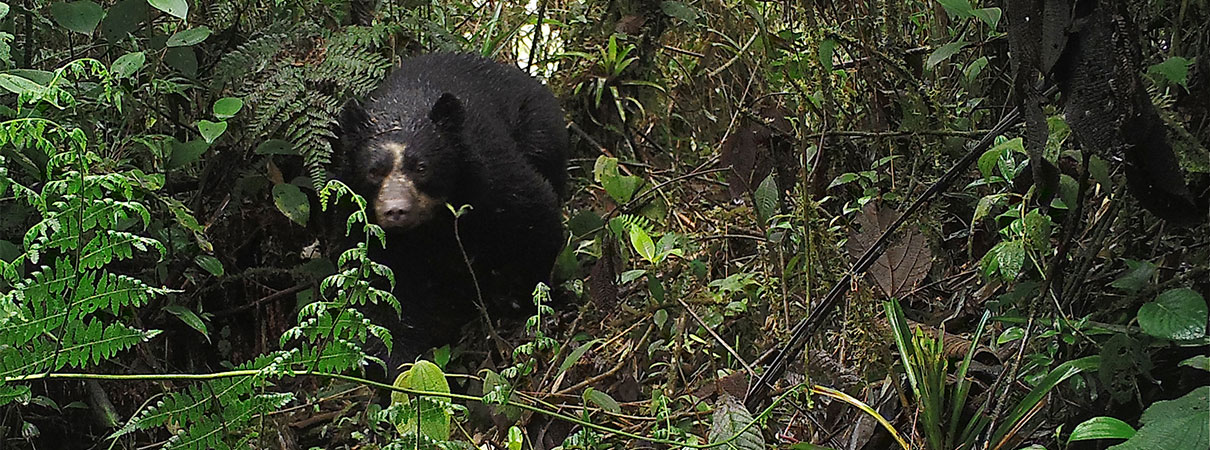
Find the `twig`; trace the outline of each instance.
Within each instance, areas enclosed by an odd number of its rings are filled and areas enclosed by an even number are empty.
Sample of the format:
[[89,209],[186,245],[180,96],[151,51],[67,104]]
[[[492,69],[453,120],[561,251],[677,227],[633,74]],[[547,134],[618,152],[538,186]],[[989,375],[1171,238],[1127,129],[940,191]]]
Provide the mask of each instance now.
[[654,327],[650,325],[643,336],[633,345],[627,345],[620,355],[617,355],[618,363],[607,371],[584,380],[572,386],[553,393],[553,395],[565,395],[577,391],[594,383],[612,376],[618,372],[627,362],[631,362],[628,358],[634,347],[643,343]]
[[314,282],[307,282],[279,291],[275,292],[250,303],[212,313],[214,317],[222,317],[238,313],[261,305],[265,303],[276,301],[285,297],[302,291],[310,288],[314,286]]
[[450,209],[454,213],[453,230],[455,239],[461,255],[471,277],[472,283],[476,292],[475,305],[480,314],[490,336],[497,345],[497,349],[503,358],[507,358],[512,349],[510,345],[499,335],[491,321],[475,271],[470,261],[461,238],[458,225],[459,213]]
[[724,340],[715,332],[714,328],[709,325],[681,299],[677,298],[677,302],[689,313],[698,324],[720,344],[735,358],[744,366],[749,376],[756,373],[755,369]]
[[861,138],[899,137],[922,136],[963,137],[972,137],[983,136],[993,130],[971,130],[967,131],[957,130],[929,130],[907,131],[900,130],[888,131],[863,131],[849,130],[847,131],[829,131],[810,134],[804,136],[804,139],[814,139],[826,136],[831,136]]

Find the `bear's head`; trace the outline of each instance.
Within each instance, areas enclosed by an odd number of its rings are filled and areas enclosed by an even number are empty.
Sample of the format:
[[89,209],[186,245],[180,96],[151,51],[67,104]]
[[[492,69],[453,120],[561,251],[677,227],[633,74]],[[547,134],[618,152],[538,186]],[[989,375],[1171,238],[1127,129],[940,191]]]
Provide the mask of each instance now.
[[[372,211],[374,222],[388,231],[401,231],[411,229],[429,222],[445,210],[445,204],[455,197],[465,160],[465,150],[461,134],[465,115],[461,101],[448,92],[437,96],[412,92],[410,97],[403,99],[397,96],[370,99],[366,104],[351,103],[345,107],[340,119],[341,137],[345,150],[344,177],[353,189],[366,198]],[[421,101],[426,97],[435,101]]]

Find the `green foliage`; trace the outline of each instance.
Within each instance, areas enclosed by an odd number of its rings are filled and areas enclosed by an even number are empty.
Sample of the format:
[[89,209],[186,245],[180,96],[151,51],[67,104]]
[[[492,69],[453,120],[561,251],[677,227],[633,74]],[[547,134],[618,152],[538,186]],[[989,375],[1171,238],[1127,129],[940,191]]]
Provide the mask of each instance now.
[[393,340],[389,331],[384,327],[372,324],[356,307],[373,304],[387,304],[398,313],[402,308],[391,292],[373,286],[372,281],[385,277],[392,289],[395,283],[394,276],[389,267],[373,261],[369,258],[368,249],[376,241],[385,246],[385,236],[381,227],[368,222],[365,199],[354,193],[340,181],[332,180],[325,185],[320,194],[325,209],[347,197],[356,208],[346,222],[346,235],[352,235],[354,226],[360,224],[361,240],[353,247],[343,252],[338,259],[336,273],[329,276],[320,283],[320,291],[326,298],[304,305],[298,313],[298,325],[281,334],[280,346],[290,348],[290,341],[298,341],[299,348],[317,349],[309,369],[327,372],[341,372],[360,367],[370,361],[382,364],[381,359],[365,354],[363,347],[368,337],[372,336],[384,343],[389,352],[392,348]]
[[610,197],[616,202],[622,204],[629,203],[643,183],[642,178],[636,176],[620,174],[617,158],[601,156],[596,161],[593,172],[595,181],[600,183]]
[[[401,414],[396,423],[396,428],[404,438],[413,437],[427,441],[449,441],[451,428],[452,404],[448,398],[431,396],[418,396],[414,398],[405,394],[395,392],[391,394],[392,406],[400,409]],[[449,393],[450,389],[444,373],[438,366],[429,361],[421,360],[399,375],[394,382],[394,386],[404,388],[430,392]]]
[[[367,26],[348,26],[336,31],[323,30],[316,23],[305,20],[301,23],[291,23],[292,32],[267,33],[254,37],[221,58],[217,64],[212,89],[222,92],[232,92],[252,109],[245,131],[249,135],[261,138],[278,138],[288,141],[303,158],[315,190],[322,188],[327,179],[325,168],[332,161],[334,130],[337,117],[345,99],[368,94],[386,74],[390,63],[384,54],[383,44],[397,28],[383,25]],[[299,64],[294,53],[299,45],[307,40],[318,40],[324,47],[313,50],[323,59],[309,64]],[[267,28],[281,30],[284,23]]]
[[295,351],[268,354],[237,367],[238,371],[249,373],[196,383],[185,389],[170,392],[154,405],[143,410],[141,414],[113,434],[112,439],[137,431],[169,426],[181,429],[164,444],[164,448],[181,449],[202,449],[248,445],[257,435],[250,433],[241,435],[229,433],[235,430],[243,430],[255,420],[284,406],[295,397],[290,393],[264,393],[270,378],[293,374],[292,367],[310,360],[311,356]]
[[[941,336],[932,336],[918,327],[913,333],[909,327],[897,300],[892,299],[883,305],[900,355],[902,366],[920,408],[920,426],[930,449],[973,448],[979,434],[988,426],[989,418],[983,415],[983,407],[979,408],[975,418],[959,429],[972,381],[966,374],[975,351],[974,345],[968,349],[965,357],[953,375],[958,381],[951,387],[946,383],[950,374]],[[978,342],[990,315],[985,313],[977,327],[973,342]]]
[[1162,293],[1152,302],[1147,303],[1141,306],[1138,313],[1139,325],[1145,333],[1161,339],[1180,340],[1191,340],[1206,337],[1206,325],[1208,317],[1207,304],[1204,298],[1194,290],[1186,288],[1170,289]]
[[[897,300],[893,299],[884,305],[904,371],[920,408],[920,426],[930,449],[966,449],[975,448],[980,437],[991,424],[991,417],[987,415],[986,403],[977,408],[974,419],[966,420],[962,419],[972,381],[966,375],[976,349],[974,345],[967,348],[966,355],[954,376],[958,381],[951,388],[948,382],[949,372],[941,336],[933,336],[919,328],[912,333]],[[1029,393],[1011,408],[1006,420],[1000,423],[991,435],[991,442],[1000,442],[1030,418],[1030,413],[1059,384],[1077,374],[1098,369],[1101,357],[1091,356],[1061,364],[1040,379]],[[972,342],[978,342],[991,314],[984,313]]]
[[1137,432],[1126,423],[1111,417],[1095,417],[1082,423],[1072,431],[1069,441],[1101,439],[1127,439],[1122,443],[1108,448],[1115,450],[1197,448],[1210,447],[1210,430],[1206,426],[1210,419],[1210,386],[1201,386],[1181,397],[1174,400],[1156,402],[1148,407],[1140,420],[1142,426]]
[[[98,366],[120,352],[159,334],[130,324],[132,311],[171,291],[151,285],[135,277],[112,272],[110,268],[119,263],[156,254],[161,258],[167,250],[159,240],[142,235],[151,221],[148,203],[153,203],[164,179],[129,167],[100,173],[96,168],[112,164],[94,151],[83,130],[35,116],[41,107],[78,104],[76,97],[59,86],[92,77],[111,87],[114,80],[103,65],[95,60],[77,60],[56,71],[47,86],[26,79],[13,117],[0,121],[0,148],[18,148],[10,157],[0,153],[0,197],[10,194],[34,213],[20,243],[20,252],[8,262],[0,260],[0,275],[9,286],[0,299],[0,378],[12,380],[71,367],[78,370]],[[35,172],[21,174],[10,172],[9,158],[44,161],[44,166]],[[18,383],[0,384],[0,401],[6,402],[28,394],[28,386]],[[37,265],[30,273],[22,274],[25,265]],[[29,183],[23,180],[40,178],[43,182]]]

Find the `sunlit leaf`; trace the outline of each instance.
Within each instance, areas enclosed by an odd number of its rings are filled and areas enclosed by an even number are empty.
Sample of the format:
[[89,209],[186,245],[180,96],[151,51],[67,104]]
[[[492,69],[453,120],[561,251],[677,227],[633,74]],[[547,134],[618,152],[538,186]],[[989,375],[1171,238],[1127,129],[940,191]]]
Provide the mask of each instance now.
[[187,0],[147,0],[150,5],[168,14],[181,19],[186,19],[188,14],[189,6]]

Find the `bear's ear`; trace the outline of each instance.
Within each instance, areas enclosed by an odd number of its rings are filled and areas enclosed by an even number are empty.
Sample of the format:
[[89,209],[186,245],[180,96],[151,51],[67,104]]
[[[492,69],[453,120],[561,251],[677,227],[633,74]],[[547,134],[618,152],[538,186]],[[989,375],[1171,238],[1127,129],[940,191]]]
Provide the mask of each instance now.
[[357,100],[350,100],[343,107],[338,120],[339,131],[342,136],[353,136],[359,134],[369,127],[369,117],[362,104]]
[[454,133],[461,131],[464,120],[464,112],[462,102],[452,94],[448,93],[444,93],[438,98],[429,115],[430,120],[443,132]]

